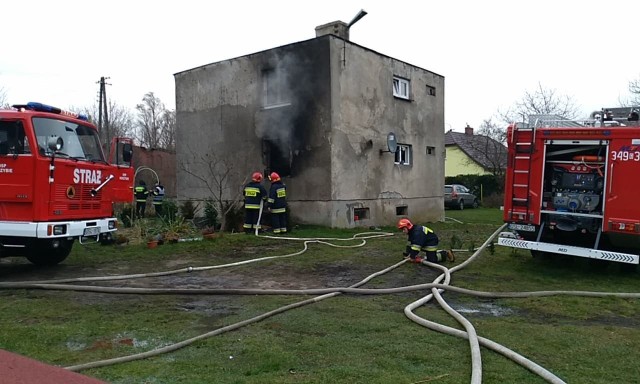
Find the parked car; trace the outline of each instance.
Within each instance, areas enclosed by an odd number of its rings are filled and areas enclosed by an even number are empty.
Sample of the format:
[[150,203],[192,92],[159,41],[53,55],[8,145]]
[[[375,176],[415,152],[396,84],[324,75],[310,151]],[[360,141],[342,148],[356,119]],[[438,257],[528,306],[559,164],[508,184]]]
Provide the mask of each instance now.
[[445,207],[456,208],[461,210],[467,207],[477,208],[479,204],[477,197],[469,191],[470,190],[463,185],[457,184],[453,184],[449,185],[445,185],[444,190],[444,203]]

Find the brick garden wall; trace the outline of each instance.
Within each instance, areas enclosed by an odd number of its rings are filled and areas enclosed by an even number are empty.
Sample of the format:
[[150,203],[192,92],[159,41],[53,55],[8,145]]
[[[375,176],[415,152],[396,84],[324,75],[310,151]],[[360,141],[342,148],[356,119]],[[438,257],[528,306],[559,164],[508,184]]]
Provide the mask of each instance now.
[[[161,149],[148,149],[144,147],[140,147],[134,146],[134,150],[133,163],[138,170],[141,167],[147,167],[156,172],[161,182],[165,188],[165,197],[174,198],[177,196],[176,185],[176,157],[175,152]],[[145,170],[139,170],[136,179],[136,186],[140,178],[147,183],[147,187],[151,190],[155,184],[155,177],[152,172]]]

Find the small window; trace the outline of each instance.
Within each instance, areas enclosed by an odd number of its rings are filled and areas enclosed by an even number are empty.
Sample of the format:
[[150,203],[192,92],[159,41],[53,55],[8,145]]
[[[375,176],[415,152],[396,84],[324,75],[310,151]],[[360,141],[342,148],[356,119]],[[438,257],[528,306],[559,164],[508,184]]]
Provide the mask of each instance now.
[[435,147],[431,146],[427,146],[426,149],[426,154],[429,155],[435,155]]
[[398,144],[397,149],[395,153],[395,164],[406,165],[411,165],[411,153],[412,155],[411,147],[410,145],[402,144]]
[[396,216],[408,216],[408,207],[406,206],[397,206],[396,209]]
[[362,220],[369,219],[369,208],[354,208],[354,221],[358,221]]
[[427,94],[430,96],[436,96],[436,88],[432,86],[427,85]]
[[410,85],[410,81],[406,79],[394,76],[393,81],[393,96],[409,100]]
[[281,107],[290,105],[289,95],[287,91],[287,77],[280,71],[272,69],[267,69],[262,71],[263,101],[263,108],[266,109]]

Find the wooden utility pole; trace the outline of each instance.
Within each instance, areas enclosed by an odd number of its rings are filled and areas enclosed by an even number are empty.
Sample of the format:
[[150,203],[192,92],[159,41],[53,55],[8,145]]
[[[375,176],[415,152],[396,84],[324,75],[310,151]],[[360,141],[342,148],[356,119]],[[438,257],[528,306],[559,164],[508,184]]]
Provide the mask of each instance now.
[[[105,140],[104,144],[106,152],[106,156],[109,156],[110,152],[111,139],[110,134],[110,128],[108,118],[108,105],[106,95],[106,87],[107,83],[104,81],[110,77],[101,77],[99,82],[100,86],[99,97],[99,106],[98,127],[100,134]],[[104,115],[104,125],[103,122],[103,113]]]

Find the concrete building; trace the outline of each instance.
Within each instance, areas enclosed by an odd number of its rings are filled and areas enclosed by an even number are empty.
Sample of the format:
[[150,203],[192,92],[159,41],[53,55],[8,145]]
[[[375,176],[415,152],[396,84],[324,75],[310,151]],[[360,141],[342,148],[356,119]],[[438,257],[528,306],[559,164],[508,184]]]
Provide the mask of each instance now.
[[[348,41],[348,24],[338,21],[316,28],[316,38],[240,57],[205,65],[175,74],[177,126],[176,151],[178,200],[211,198],[211,184],[207,181],[229,169],[225,181],[213,183],[221,188],[226,199],[240,199],[242,186],[253,171],[279,172],[288,188],[288,199],[292,222],[343,228],[374,225],[392,225],[402,216],[421,222],[437,221],[443,218],[444,152],[444,77],[429,71],[373,51]],[[396,152],[389,152],[388,138],[394,148]]]

